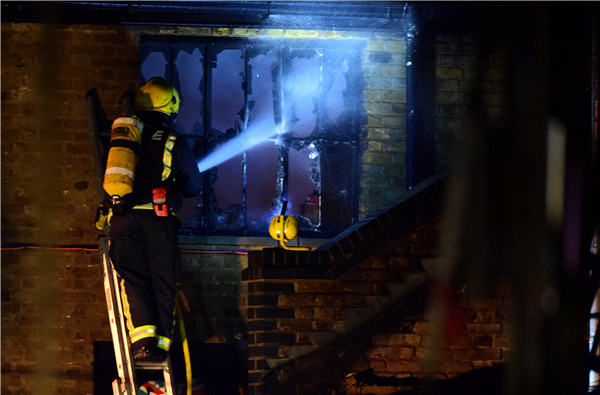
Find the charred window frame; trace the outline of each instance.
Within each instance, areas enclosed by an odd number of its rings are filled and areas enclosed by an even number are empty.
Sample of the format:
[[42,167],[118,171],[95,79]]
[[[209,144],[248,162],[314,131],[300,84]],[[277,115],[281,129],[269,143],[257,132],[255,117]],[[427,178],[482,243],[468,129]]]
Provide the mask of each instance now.
[[[296,215],[299,219],[302,237],[331,237],[354,223],[358,216],[360,133],[365,121],[362,99],[362,77],[360,57],[364,43],[352,41],[340,45],[339,41],[327,40],[312,41],[232,39],[209,40],[145,37],[140,42],[140,83],[157,74],[171,80],[183,97],[176,128],[193,147],[196,157],[201,161],[229,143],[239,150],[224,154],[203,171],[204,188],[200,198],[187,201],[183,208],[185,220],[181,229],[183,234],[250,236],[267,236],[270,219],[282,212],[282,205],[286,202],[286,214]],[[256,135],[248,137],[243,133],[253,128],[258,129]],[[255,137],[263,141],[253,146]]]

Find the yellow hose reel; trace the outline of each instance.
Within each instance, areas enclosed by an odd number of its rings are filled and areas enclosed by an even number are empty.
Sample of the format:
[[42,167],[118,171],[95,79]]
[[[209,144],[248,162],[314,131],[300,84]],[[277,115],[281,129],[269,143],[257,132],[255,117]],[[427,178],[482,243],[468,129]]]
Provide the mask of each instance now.
[[272,238],[278,241],[284,249],[299,251],[310,251],[310,247],[295,247],[287,246],[287,242],[297,237],[298,233],[299,225],[298,219],[296,217],[288,215],[284,215],[286,203],[284,201],[284,207],[281,214],[272,218],[269,228],[269,233]]

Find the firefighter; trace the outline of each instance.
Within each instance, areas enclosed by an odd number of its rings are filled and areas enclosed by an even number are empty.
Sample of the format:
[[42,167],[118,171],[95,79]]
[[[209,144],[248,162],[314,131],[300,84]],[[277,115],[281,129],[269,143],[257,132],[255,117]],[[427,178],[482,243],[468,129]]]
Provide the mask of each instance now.
[[[110,224],[110,259],[122,279],[121,290],[128,331],[131,339],[133,356],[136,361],[161,362],[165,360],[170,347],[173,327],[176,289],[181,263],[180,251],[177,242],[177,230],[180,225],[176,213],[184,198],[200,195],[201,176],[190,148],[174,130],[174,122],[179,109],[180,99],[178,92],[168,81],[160,77],[153,77],[136,91],[134,115],[120,118],[120,125],[134,125],[141,126],[140,144],[130,152],[138,156],[133,160],[132,191],[121,196],[117,195],[108,196],[113,213]],[[129,170],[116,170],[107,161],[107,169],[113,169],[111,173],[128,174]]]

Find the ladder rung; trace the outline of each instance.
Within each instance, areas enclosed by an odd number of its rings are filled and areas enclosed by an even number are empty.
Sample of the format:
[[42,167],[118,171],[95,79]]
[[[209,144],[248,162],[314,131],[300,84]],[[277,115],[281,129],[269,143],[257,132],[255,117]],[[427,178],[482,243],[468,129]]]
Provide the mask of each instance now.
[[165,360],[164,362],[135,362],[134,366],[136,369],[147,370],[162,370],[169,369],[169,366],[168,361]]

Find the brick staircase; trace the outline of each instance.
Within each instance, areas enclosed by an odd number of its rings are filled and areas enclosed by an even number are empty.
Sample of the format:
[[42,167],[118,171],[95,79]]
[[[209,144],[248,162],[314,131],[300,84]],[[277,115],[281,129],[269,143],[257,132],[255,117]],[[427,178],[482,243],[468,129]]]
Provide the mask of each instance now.
[[279,358],[275,360],[269,360],[271,368],[287,362],[291,358],[295,358],[331,344],[343,337],[349,335],[367,322],[375,318],[391,307],[397,305],[401,297],[413,291],[425,282],[426,277],[424,272],[406,273],[403,283],[385,283],[380,285],[383,287],[381,294],[365,295],[361,295],[362,304],[360,307],[344,306],[344,319],[330,321],[329,326],[327,331],[316,331],[306,332],[305,334],[310,344],[285,346],[280,347],[289,358]]
[[[325,350],[350,339],[380,317],[402,308],[403,301],[422,289],[428,278],[420,260],[435,256],[438,234],[437,221],[442,211],[447,180],[446,175],[431,179],[411,191],[396,205],[388,207],[361,221],[314,251],[294,251],[272,248],[249,252],[248,267],[243,273],[244,284],[247,288],[248,354],[248,376],[250,393],[303,393],[293,388],[282,389],[282,385],[296,386],[288,378],[302,370],[299,366]],[[310,374],[305,372],[308,376],[301,374],[300,381],[310,380]],[[312,368],[313,374],[318,374],[319,370]]]

